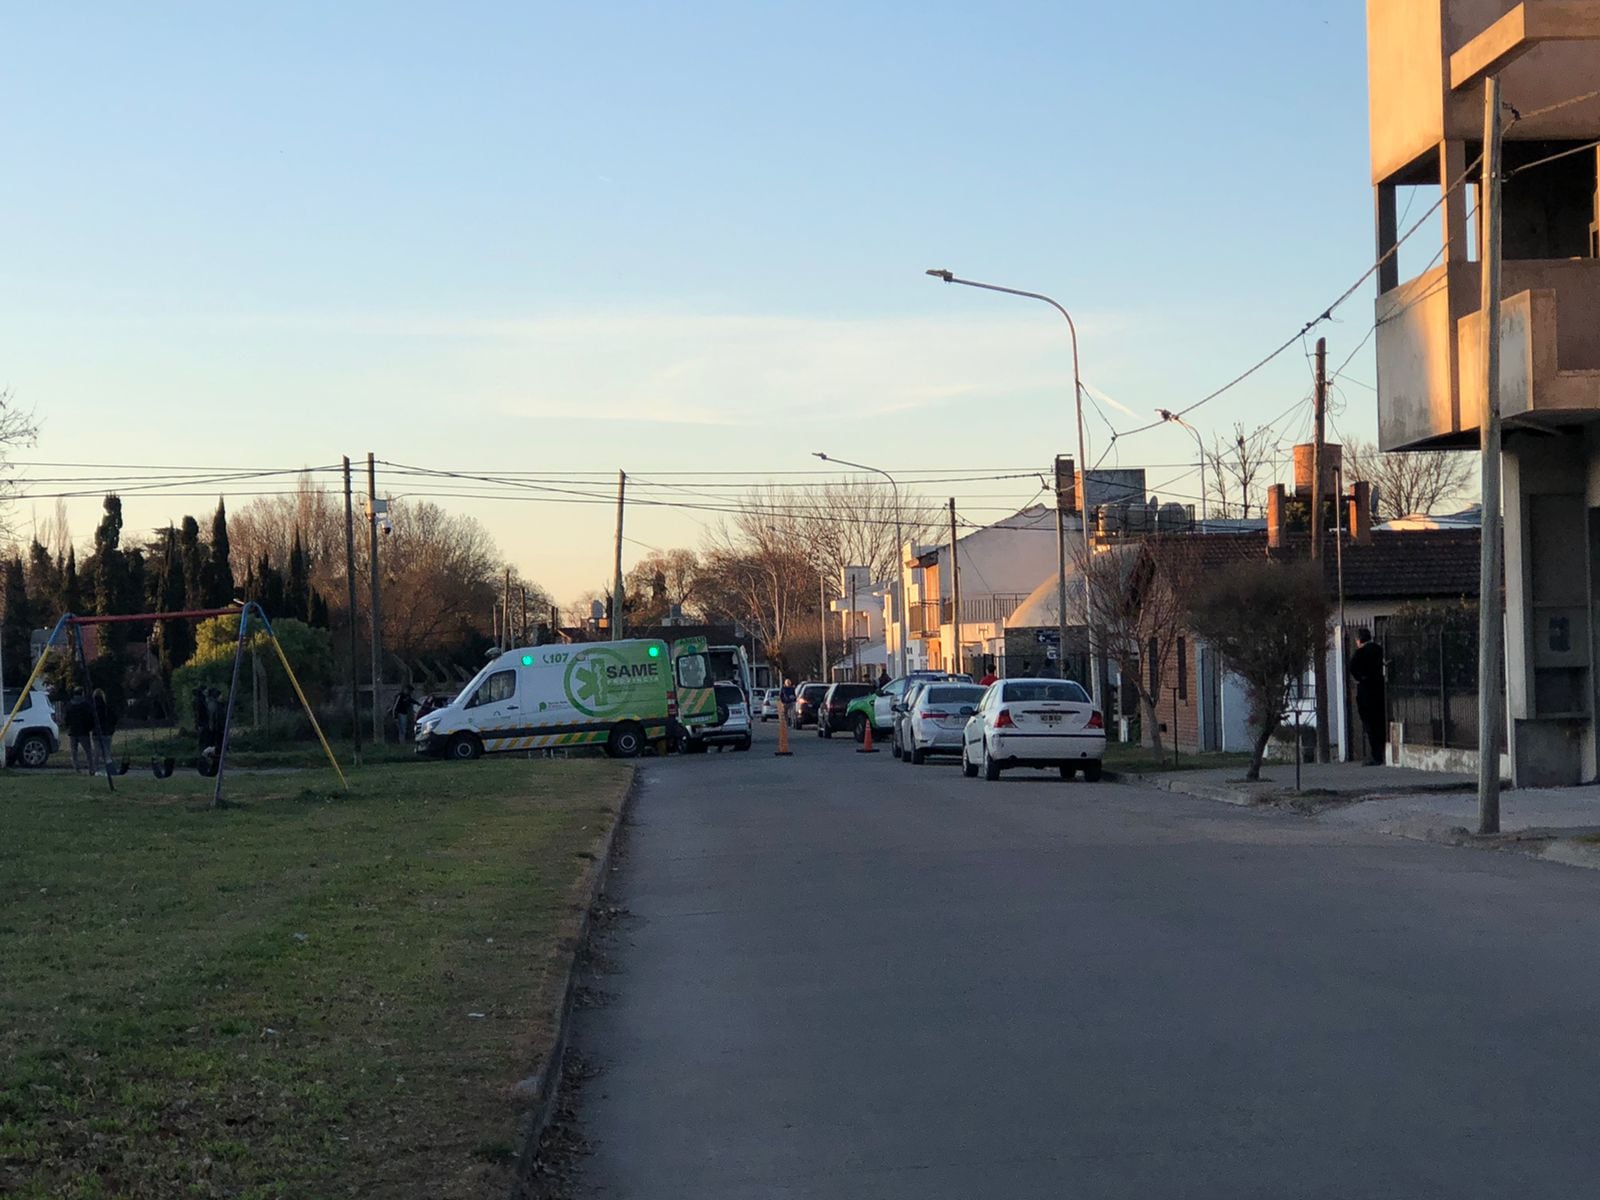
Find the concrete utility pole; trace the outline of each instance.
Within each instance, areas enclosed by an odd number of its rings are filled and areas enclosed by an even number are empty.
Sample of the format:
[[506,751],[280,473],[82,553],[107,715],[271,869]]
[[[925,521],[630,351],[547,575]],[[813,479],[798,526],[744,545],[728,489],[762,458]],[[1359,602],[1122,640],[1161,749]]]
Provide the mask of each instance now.
[[[1319,338],[1316,342],[1312,471],[1312,510],[1310,552],[1312,562],[1319,567],[1322,555],[1325,452],[1325,424],[1327,391],[1326,368],[1326,338]],[[1313,663],[1317,761],[1324,764],[1330,761],[1328,678],[1326,647],[1315,656]]]
[[375,745],[381,745],[384,739],[383,713],[381,699],[382,662],[378,516],[375,477],[375,456],[370,451],[367,457],[370,573],[372,713],[373,740]]
[[512,620],[511,581],[511,572],[508,566],[504,571],[503,597],[504,611],[503,628],[505,632],[505,649],[509,650],[516,647],[518,643]]
[[952,496],[948,502],[950,522],[951,578],[953,639],[952,672],[961,673],[962,622],[957,537],[956,499]]
[[831,682],[827,649],[827,611],[826,576],[824,572],[819,572],[819,617],[821,652],[821,678],[824,683]]
[[626,472],[619,470],[615,541],[613,595],[611,625],[611,641],[619,640],[621,636],[624,593],[623,572],[623,538]]
[[350,676],[352,732],[354,763],[361,766],[361,731],[359,719],[358,624],[354,540],[352,475],[351,462],[348,456],[343,456],[343,482],[344,486],[347,593],[349,632]]
[[1500,832],[1499,742],[1503,726],[1501,563],[1502,543],[1501,494],[1500,348],[1501,202],[1501,84],[1498,74],[1486,79],[1483,172],[1480,195],[1483,199],[1482,304],[1484,335],[1485,394],[1480,430],[1482,508],[1480,566],[1478,832],[1484,834]]
[[[1068,635],[1065,514],[1068,506],[1068,487],[1075,489],[1075,463],[1058,455],[1055,463],[1056,501],[1056,523],[1058,570],[1058,670],[1065,679],[1066,648]],[[1089,564],[1086,560],[1083,573],[1086,579]]]

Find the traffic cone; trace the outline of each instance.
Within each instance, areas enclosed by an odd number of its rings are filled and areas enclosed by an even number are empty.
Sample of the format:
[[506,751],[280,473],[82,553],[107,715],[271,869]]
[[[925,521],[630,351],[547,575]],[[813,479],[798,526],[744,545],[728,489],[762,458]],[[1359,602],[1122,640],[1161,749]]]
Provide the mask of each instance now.
[[862,744],[857,750],[858,753],[874,753],[878,752],[873,743],[873,724],[870,717],[865,726],[865,735]]
[[775,756],[792,756],[792,752],[789,747],[787,706],[780,705],[778,720],[778,746],[775,752]]

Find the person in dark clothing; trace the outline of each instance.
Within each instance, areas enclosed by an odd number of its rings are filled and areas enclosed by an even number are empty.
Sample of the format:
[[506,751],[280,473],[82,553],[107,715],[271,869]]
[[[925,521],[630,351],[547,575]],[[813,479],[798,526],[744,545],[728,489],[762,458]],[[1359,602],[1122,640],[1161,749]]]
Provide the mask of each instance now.
[[202,752],[213,743],[210,721],[210,709],[208,705],[204,688],[196,686],[193,690],[191,699],[192,715],[198,747]]
[[1364,627],[1357,630],[1357,647],[1349,661],[1349,673],[1356,685],[1356,709],[1366,736],[1369,765],[1382,765],[1385,760],[1386,726],[1386,703],[1384,673],[1384,657],[1381,647],[1373,641],[1371,631]]
[[69,740],[71,762],[75,773],[79,770],[79,752],[83,752],[86,769],[92,773],[95,769],[95,748],[92,740],[94,731],[94,710],[83,689],[79,687],[74,689],[64,707],[63,720]]
[[888,685],[891,681],[890,677],[885,669],[880,669],[880,674],[877,680],[876,685],[880,691]]
[[404,745],[409,743],[412,739],[413,720],[416,714],[417,704],[409,685],[403,685],[393,705],[393,712],[397,724],[400,743]]
[[108,700],[104,690],[98,688],[93,691],[92,701],[93,709],[93,729],[100,762],[109,765],[111,761],[111,745],[117,722],[116,715]]
[[215,752],[225,736],[225,727],[226,714],[220,689],[214,686],[206,690],[205,701],[209,739],[203,748]]

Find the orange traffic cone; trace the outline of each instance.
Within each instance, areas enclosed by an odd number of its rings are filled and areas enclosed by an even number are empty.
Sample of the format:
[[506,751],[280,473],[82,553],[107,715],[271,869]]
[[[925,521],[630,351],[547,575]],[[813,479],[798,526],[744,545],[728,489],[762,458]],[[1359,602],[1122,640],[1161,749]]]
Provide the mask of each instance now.
[[865,734],[862,744],[857,750],[858,753],[874,753],[878,752],[873,743],[873,724],[870,718],[866,721],[865,728]]
[[777,747],[774,756],[792,756],[792,752],[789,747],[788,728],[788,718],[787,705],[779,705]]

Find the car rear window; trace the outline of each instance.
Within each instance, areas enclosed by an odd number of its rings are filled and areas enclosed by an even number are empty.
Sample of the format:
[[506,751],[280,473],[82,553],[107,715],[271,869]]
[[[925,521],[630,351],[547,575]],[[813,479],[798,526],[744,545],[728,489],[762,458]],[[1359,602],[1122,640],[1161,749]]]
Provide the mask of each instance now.
[[1068,680],[1025,680],[1005,683],[1003,699],[1007,701],[1051,701],[1084,702],[1089,700],[1089,696],[1078,683]]
[[802,686],[797,695],[808,699],[819,698],[827,691],[827,685],[823,684],[808,684]]
[[931,704],[951,704],[974,703],[983,695],[986,689],[974,685],[972,686],[934,686],[927,689],[926,694],[927,701]]
[[874,690],[870,685],[862,684],[835,684],[834,689],[834,699],[839,700],[855,699],[868,694]]
[[746,703],[743,691],[735,684],[717,683],[714,690],[718,704],[731,705]]

